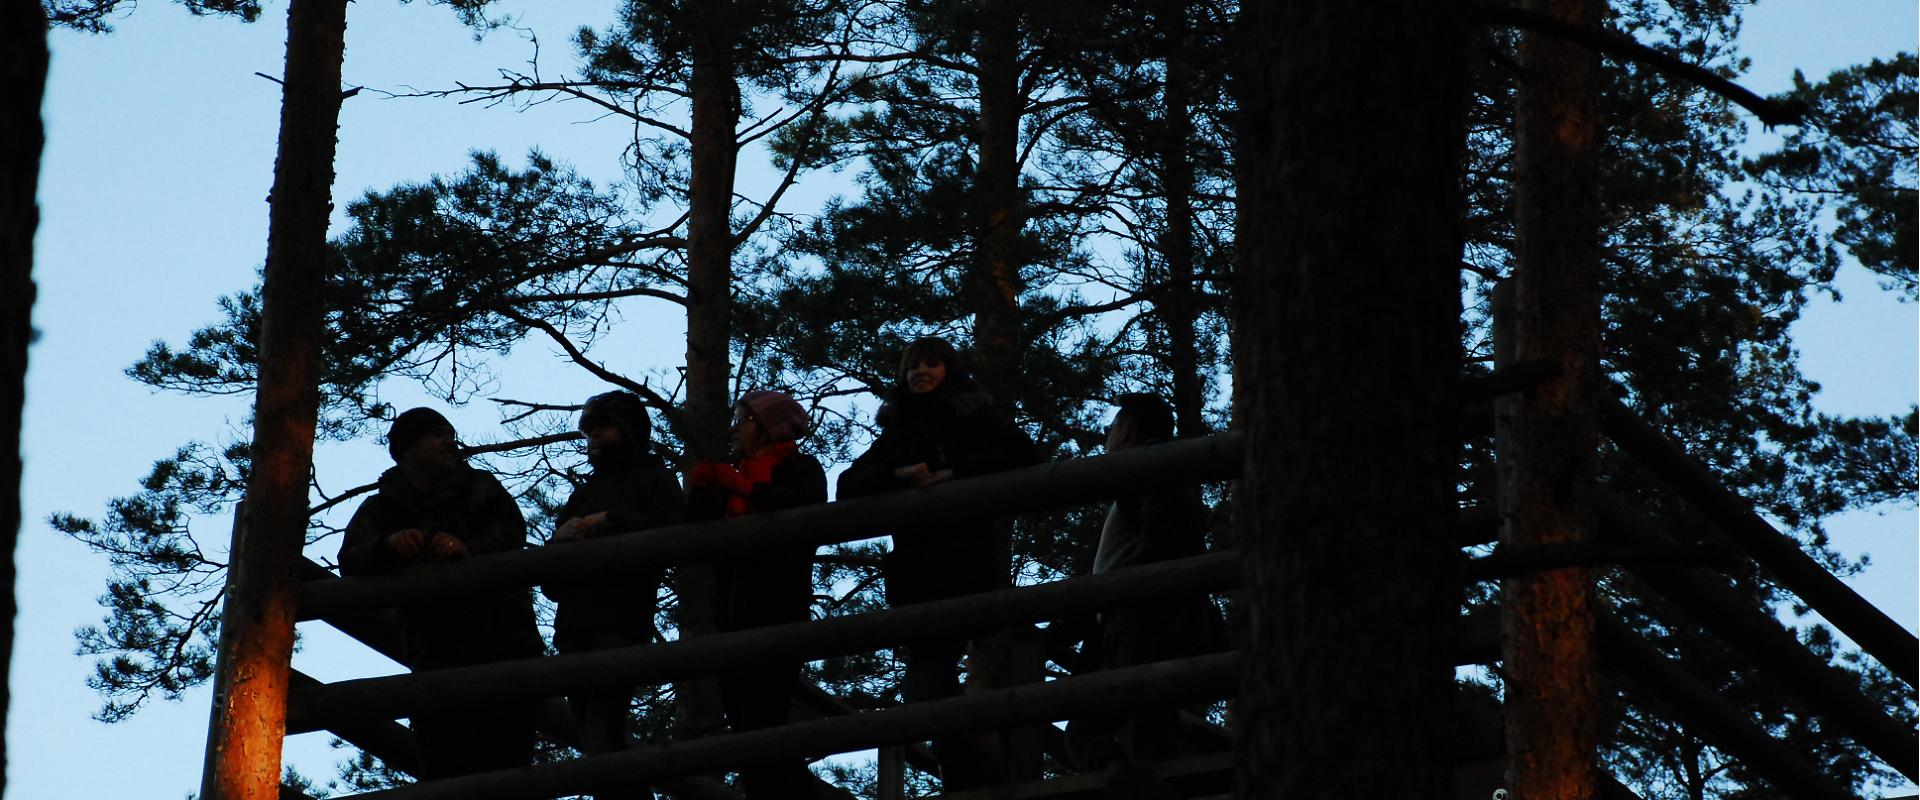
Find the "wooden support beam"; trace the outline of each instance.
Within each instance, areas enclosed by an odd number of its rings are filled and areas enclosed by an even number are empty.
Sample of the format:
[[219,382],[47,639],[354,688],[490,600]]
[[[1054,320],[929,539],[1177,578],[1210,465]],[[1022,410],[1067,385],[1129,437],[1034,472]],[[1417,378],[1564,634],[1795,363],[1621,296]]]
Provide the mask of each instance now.
[[[856,708],[841,698],[827,692],[811,681],[803,677],[797,682],[796,701],[803,711],[802,721],[819,718],[831,718],[861,713],[861,709]],[[939,775],[938,762],[930,749],[919,743],[913,743],[900,747],[903,766],[911,766],[929,775]]]
[[[410,776],[418,776],[419,753],[411,732],[408,728],[390,720],[362,720],[341,723],[330,728],[329,732],[361,750],[378,758],[387,766]],[[291,672],[291,685],[295,691],[324,683],[296,669]]]
[[[1109,796],[1107,788],[1112,771],[1103,770],[1043,780],[1027,781],[982,789],[940,794],[929,800],[1103,800]],[[1182,757],[1151,765],[1155,775],[1186,797],[1216,794],[1231,791],[1234,753],[1227,751]]]
[[[1858,681],[1811,653],[1796,637],[1750,599],[1731,590],[1725,577],[1703,568],[1643,562],[1627,563],[1631,572],[1693,617],[1694,621],[1746,658],[1757,670],[1773,678],[1808,707],[1911,780],[1920,779],[1920,741],[1911,729],[1888,715],[1885,709],[1859,692]],[[1640,545],[1659,547],[1672,546],[1675,541],[1619,494],[1603,487],[1595,496],[1606,534]]]
[[[370,734],[365,734],[361,723],[346,723],[330,728],[330,732],[380,758],[388,765],[410,775],[417,775],[414,768],[417,752],[407,729],[389,721],[378,721]],[[401,639],[396,616],[390,610],[365,613],[336,615],[321,620],[396,662],[401,662]],[[571,716],[563,700],[556,697],[543,699],[535,708],[535,723],[538,731],[553,741],[578,749],[579,741]],[[718,779],[706,776],[694,776],[662,781],[656,788],[683,800],[740,800],[741,794]],[[340,580],[329,569],[303,558],[298,567],[302,581],[323,581]],[[293,689],[325,684],[295,671]],[[395,737],[395,730],[408,738],[403,745]]]
[[1920,686],[1920,640],[1801,551],[1800,545],[1758,516],[1749,504],[1726,489],[1705,467],[1684,452],[1681,447],[1616,400],[1608,398],[1602,402],[1601,417],[1605,434],[1751,555],[1774,578],[1909,685]]
[[1763,731],[1706,686],[1664,656],[1634,630],[1608,615],[1597,615],[1596,632],[1603,661],[1615,667],[1646,694],[1668,709],[1674,719],[1717,748],[1740,760],[1783,795],[1804,800],[1850,800],[1854,796],[1822,775],[1793,751]]
[[1132,598],[1230,588],[1238,580],[1239,558],[1229,551],[1097,575],[850,616],[775,626],[671,642],[347,681],[301,690],[290,697],[290,731],[316,730],[348,719],[394,718],[418,711],[456,706],[482,696],[498,700],[555,696],[575,690],[660,682],[691,676],[718,674],[747,659],[817,659],[893,645],[932,629],[955,635],[975,635],[1062,615],[1091,613]]
[[363,800],[511,800],[593,793],[621,781],[643,780],[716,771],[738,763],[803,757],[809,759],[942,735],[986,731],[1024,723],[1053,721],[1111,706],[1114,696],[1124,696],[1141,703],[1180,703],[1221,698],[1234,691],[1238,655],[1229,653],[1163,662],[864,713],[851,716],[676,743],[653,750],[594,756],[559,763],[462,777],[358,795]]
[[504,586],[526,586],[548,582],[616,579],[640,566],[685,563],[716,559],[734,553],[830,544],[875,536],[928,517],[949,518],[1012,514],[1101,501],[1130,492],[1173,484],[1224,480],[1238,475],[1244,442],[1238,433],[1130,449],[1116,454],[1053,463],[873,497],[705,523],[678,525],[595,539],[559,548],[543,548],[481,556],[402,575],[357,576],[299,586],[300,619],[392,606]]

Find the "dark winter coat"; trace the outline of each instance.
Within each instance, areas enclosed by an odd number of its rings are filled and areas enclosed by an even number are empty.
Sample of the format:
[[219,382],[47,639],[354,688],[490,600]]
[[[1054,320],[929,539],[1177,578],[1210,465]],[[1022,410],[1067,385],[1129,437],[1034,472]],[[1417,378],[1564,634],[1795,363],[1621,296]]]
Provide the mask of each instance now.
[[1206,509],[1200,498],[1198,487],[1178,487],[1125,497],[1112,502],[1103,527],[1092,572],[1100,574],[1123,568],[1199,555],[1205,551]]
[[[994,406],[988,394],[975,390],[918,395],[898,390],[879,414],[883,432],[838,480],[838,497],[848,499],[912,488],[911,482],[892,474],[898,468],[925,462],[931,472],[951,468],[955,481],[1038,463],[1036,448],[1007,411]],[[1006,522],[987,518],[932,521],[893,530],[893,550],[885,557],[888,602],[899,605],[993,589],[1006,583],[1010,557]]]
[[[425,489],[414,486],[396,466],[380,476],[377,492],[362,503],[349,523],[339,556],[342,575],[380,574],[432,568],[443,562],[426,553],[409,561],[386,548],[385,540],[390,534],[414,527],[429,536],[441,531],[460,539],[473,556],[517,550],[526,545],[526,525],[515,501],[491,474],[460,464]],[[544,649],[536,629],[531,599],[525,589],[507,588],[465,593],[401,607],[406,663],[416,670],[541,655]]]
[[[1096,574],[1204,554],[1207,513],[1197,487],[1185,486],[1132,495],[1112,502],[1101,533],[1092,572]],[[1196,592],[1180,595],[1156,597],[1147,602],[1118,606],[1101,615],[1101,663],[1104,668],[1127,666],[1215,650],[1224,645],[1225,629],[1216,609],[1205,593]]]
[[[730,559],[718,564],[718,623],[722,630],[734,630],[807,620],[812,596],[812,546],[798,545]],[[752,492],[744,497],[754,513],[771,513],[827,501],[825,471],[817,458],[797,451],[772,469],[770,482],[752,484]],[[693,487],[688,491],[688,516],[691,521],[715,520],[723,517],[729,493],[716,487]]]
[[[555,518],[557,524],[603,512],[608,516],[596,531],[595,538],[681,523],[685,516],[685,502],[679,483],[661,458],[648,450],[610,456],[594,466],[592,475],[573,492]],[[613,581],[581,584],[566,583],[543,586],[544,593],[557,603],[554,644],[562,652],[579,652],[597,647],[595,643],[613,639],[624,645],[650,641],[658,590],[665,572],[661,567],[636,569]]]

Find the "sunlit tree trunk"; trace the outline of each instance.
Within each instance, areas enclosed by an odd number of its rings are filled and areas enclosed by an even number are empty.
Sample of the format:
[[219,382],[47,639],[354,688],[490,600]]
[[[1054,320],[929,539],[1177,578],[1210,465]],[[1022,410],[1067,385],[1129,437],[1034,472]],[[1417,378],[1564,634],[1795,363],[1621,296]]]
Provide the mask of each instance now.
[[[21,441],[29,344],[32,338],[31,310],[36,296],[32,275],[34,237],[38,221],[36,194],[44,134],[40,112],[49,59],[43,10],[38,1],[14,0],[0,8],[0,101],[9,111],[0,126],[0,299],[5,306],[0,341],[0,442],[0,492],[4,492],[4,509],[0,511],[0,665],[10,665],[16,608],[14,554],[21,517]],[[5,682],[0,680],[0,721],[5,719],[11,700]],[[5,776],[5,736],[0,731],[0,776]],[[0,795],[4,795],[4,781],[0,778]]]
[[278,796],[294,623],[295,572],[307,529],[307,504],[317,410],[323,309],[321,303],[338,122],[343,96],[340,85],[347,0],[292,0],[289,6],[288,36],[279,142],[270,199],[268,247],[264,277],[251,475],[235,538],[225,592],[212,719],[201,797],[207,800],[265,800]]
[[1240,82],[1241,321],[1248,436],[1241,550],[1245,564],[1242,610],[1246,626],[1236,764],[1237,798],[1442,798],[1453,793],[1446,721],[1453,684],[1448,632],[1458,605],[1458,553],[1448,534],[1458,447],[1454,430],[1460,347],[1459,232],[1466,8],[1461,2],[1301,2],[1244,6],[1246,62]]
[[[1539,546],[1591,542],[1596,523],[1591,501],[1597,468],[1600,319],[1600,278],[1595,165],[1598,143],[1597,107],[1598,55],[1589,48],[1530,31],[1522,35],[1519,53],[1525,76],[1519,83],[1515,120],[1515,196],[1517,249],[1514,281],[1514,360],[1547,360],[1559,364],[1559,376],[1511,402],[1510,418],[1502,420],[1502,548],[1515,552]],[[1586,800],[1595,796],[1598,697],[1594,673],[1593,586],[1589,569],[1567,568],[1506,579],[1502,604],[1509,789],[1522,798]],[[1579,26],[1597,27],[1605,7],[1603,0],[1528,0],[1527,8]]]

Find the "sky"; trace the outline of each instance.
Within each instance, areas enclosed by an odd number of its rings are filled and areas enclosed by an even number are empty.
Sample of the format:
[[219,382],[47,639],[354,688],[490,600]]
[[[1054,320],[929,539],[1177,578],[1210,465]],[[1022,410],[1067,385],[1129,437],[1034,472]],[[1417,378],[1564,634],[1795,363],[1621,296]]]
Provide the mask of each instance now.
[[[216,318],[215,298],[250,286],[265,249],[267,204],[278,121],[279,86],[255,74],[282,72],[285,3],[271,1],[258,24],[193,16],[156,0],[117,20],[111,36],[54,33],[36,256],[38,342],[31,353],[25,433],[25,512],[18,553],[20,607],[11,673],[7,794],[24,800],[83,797],[180,798],[197,789],[208,710],[208,691],[190,690],[181,703],[156,702],[127,722],[108,725],[89,719],[99,700],[83,683],[92,665],[74,654],[73,630],[101,620],[106,561],[44,525],[55,510],[97,516],[108,498],[134,493],[138,477],[188,438],[243,439],[244,399],[189,398],[151,391],[121,374],[156,337],[175,342]],[[424,99],[387,99],[369,90],[347,101],[341,118],[336,207],[367,190],[461,170],[471,149],[494,149],[516,167],[534,145],[592,177],[616,176],[630,130],[577,105],[551,104],[525,110]],[[1902,411],[1920,395],[1920,314],[1875,288],[1871,276],[1854,266],[1842,275],[1843,302],[1817,301],[1794,330],[1806,373],[1825,387],[1815,406],[1829,413],[1886,415]],[[499,67],[525,68],[535,44],[517,31],[501,30],[478,42],[439,5],[368,0],[350,6],[345,82],[397,91],[493,81]],[[1911,0],[1765,0],[1750,10],[1742,45],[1755,67],[1741,83],[1764,94],[1786,89],[1795,67],[1811,75],[1915,46],[1916,9]],[[1829,525],[1844,555],[1871,554],[1873,565],[1852,584],[1910,629],[1916,629],[1917,513],[1909,508],[1850,513]],[[521,0],[501,5],[537,33],[546,75],[570,70],[568,35],[575,26],[611,21],[613,0]],[[665,306],[635,309],[599,353],[633,375],[677,360],[682,318]],[[569,402],[600,390],[540,344],[520,348],[491,388],[494,396]],[[399,668],[320,626],[306,625],[296,667],[327,680],[386,673]],[[317,457],[324,487],[333,492],[369,480],[388,463],[379,444],[369,440],[322,447]],[[312,777],[329,778],[339,757],[319,734],[289,739],[287,760]],[[448,412],[470,441],[498,431],[497,414],[484,402]],[[395,384],[385,398],[401,407],[431,400],[416,389]],[[219,542],[226,532],[210,523],[195,533]]]

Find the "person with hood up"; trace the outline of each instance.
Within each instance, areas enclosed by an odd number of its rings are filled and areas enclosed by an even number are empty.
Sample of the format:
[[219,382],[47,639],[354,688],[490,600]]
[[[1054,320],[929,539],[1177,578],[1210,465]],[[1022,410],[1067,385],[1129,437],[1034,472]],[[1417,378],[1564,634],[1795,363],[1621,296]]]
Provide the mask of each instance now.
[[[379,478],[378,491],[362,503],[347,526],[339,557],[342,575],[351,576],[420,570],[473,556],[517,550],[526,545],[526,524],[513,498],[492,475],[465,464],[452,424],[432,409],[415,408],[396,416],[388,434],[388,449],[396,464]],[[405,665],[418,671],[540,656],[544,651],[527,590],[502,587],[441,597],[400,607]],[[429,780],[527,765],[535,748],[531,705],[494,702],[415,714],[410,719],[421,757],[421,778]]]
[[[651,422],[642,399],[628,391],[614,391],[592,396],[583,406],[578,427],[586,436],[591,475],[576,487],[555,517],[558,523],[549,547],[676,524],[685,518],[685,501],[678,481],[651,444]],[[553,644],[563,654],[643,644],[652,641],[658,591],[664,577],[664,569],[652,566],[607,582],[548,584],[542,591],[557,604]],[[628,725],[633,686],[569,695],[568,702],[580,734],[583,752],[590,754],[619,753],[629,742]],[[599,793],[595,797],[652,799],[652,790],[643,784],[615,793]]]
[[[883,433],[838,479],[838,498],[847,499],[915,488],[1031,465],[1039,461],[1034,445],[1009,414],[975,383],[959,353],[944,338],[924,337],[909,344],[900,360],[896,383],[876,417]],[[888,602],[895,607],[1009,587],[1010,583],[1010,528],[1006,521],[987,518],[942,518],[892,531],[893,548],[882,561]],[[901,691],[906,703],[960,695],[958,660],[968,647],[965,638],[934,636],[906,643],[902,649],[905,671]],[[948,791],[999,782],[999,771],[971,740],[954,739],[932,743],[942,768],[943,785]]]
[[[695,464],[688,476],[688,515],[691,520],[708,520],[779,511],[827,502],[825,471],[817,459],[798,450],[798,440],[808,434],[810,421],[806,410],[785,393],[760,390],[747,392],[735,406],[731,440],[739,460],[733,463],[703,462]],[[800,545],[774,548],[720,562],[717,572],[717,624],[722,632],[807,621],[812,597],[812,546]],[[719,677],[724,714],[735,733],[785,725],[802,664],[798,660],[747,663]],[[746,765],[740,771],[742,789],[749,800],[817,797],[816,781],[801,760],[794,760]]]

